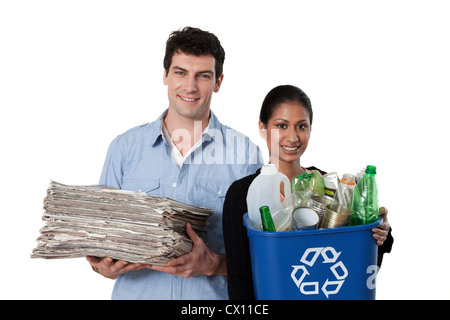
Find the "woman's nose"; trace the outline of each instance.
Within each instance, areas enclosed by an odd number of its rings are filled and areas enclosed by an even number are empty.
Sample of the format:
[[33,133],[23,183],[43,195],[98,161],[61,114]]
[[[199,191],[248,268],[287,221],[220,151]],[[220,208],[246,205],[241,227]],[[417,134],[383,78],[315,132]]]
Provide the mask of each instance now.
[[299,139],[297,133],[294,126],[294,128],[289,128],[288,131],[288,135],[287,137],[289,142],[297,142]]

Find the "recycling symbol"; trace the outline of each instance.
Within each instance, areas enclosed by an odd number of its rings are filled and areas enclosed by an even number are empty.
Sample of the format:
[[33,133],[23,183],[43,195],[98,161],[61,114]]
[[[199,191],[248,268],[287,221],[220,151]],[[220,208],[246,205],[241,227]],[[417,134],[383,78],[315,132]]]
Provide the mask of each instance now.
[[[291,277],[295,284],[303,295],[310,295],[319,294],[319,287],[328,299],[330,295],[333,295],[338,293],[345,281],[348,275],[348,271],[343,262],[341,261],[336,262],[342,252],[338,252],[332,247],[318,247],[316,248],[310,248],[306,249],[300,261],[303,265],[292,265]],[[310,273],[307,268],[307,266],[312,268],[308,269],[312,271],[315,264],[320,255],[321,255],[323,264],[330,264],[330,270],[332,275],[331,279],[327,277],[322,285],[317,281],[303,281],[308,279],[304,279],[311,274]]]

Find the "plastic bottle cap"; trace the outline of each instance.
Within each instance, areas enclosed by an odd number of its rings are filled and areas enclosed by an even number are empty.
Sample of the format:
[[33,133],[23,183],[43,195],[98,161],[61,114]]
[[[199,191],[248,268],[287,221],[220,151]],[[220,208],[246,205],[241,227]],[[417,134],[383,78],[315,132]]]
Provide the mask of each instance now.
[[367,173],[372,174],[376,174],[376,166],[368,165],[365,171]]
[[261,169],[261,174],[264,175],[269,175],[276,174],[278,171],[275,166],[275,164],[265,164],[267,165],[263,165]]
[[347,174],[344,174],[342,179],[341,180],[342,183],[349,185],[355,185],[355,176],[345,173]]

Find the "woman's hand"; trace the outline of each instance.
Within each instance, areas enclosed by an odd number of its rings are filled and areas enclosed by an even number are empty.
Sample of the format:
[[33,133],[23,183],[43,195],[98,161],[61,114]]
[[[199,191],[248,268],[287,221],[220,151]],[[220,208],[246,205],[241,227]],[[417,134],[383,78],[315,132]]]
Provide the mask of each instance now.
[[387,216],[388,210],[384,207],[380,207],[379,210],[379,215],[381,215],[383,219],[383,220],[382,224],[378,227],[377,228],[373,228],[372,231],[374,232],[373,237],[377,240],[377,244],[380,246],[383,245],[384,241],[386,241],[387,238],[389,233],[390,227]]

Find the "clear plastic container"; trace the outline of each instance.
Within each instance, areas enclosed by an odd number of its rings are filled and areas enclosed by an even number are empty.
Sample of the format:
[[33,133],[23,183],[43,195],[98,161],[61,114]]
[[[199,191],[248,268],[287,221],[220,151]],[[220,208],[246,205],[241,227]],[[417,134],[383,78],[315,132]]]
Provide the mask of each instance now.
[[[279,172],[273,164],[263,165],[261,169],[261,173],[255,178],[249,188],[247,196],[247,203],[249,219],[253,227],[258,230],[262,230],[261,216],[260,213],[259,208],[263,206],[268,206],[270,209],[275,227],[277,231],[287,231],[291,229],[292,223],[292,215],[293,205],[291,191],[290,181],[283,173]],[[282,202],[280,197],[281,183],[284,183],[284,190],[285,200]]]
[[355,180],[355,176],[350,174],[346,173],[341,180],[337,191],[338,193],[338,200],[341,205],[348,207],[349,203],[351,202],[353,191],[355,188],[356,184]]

